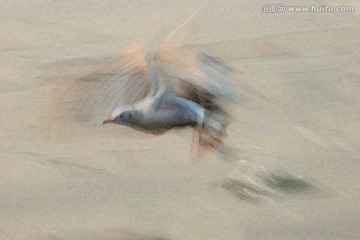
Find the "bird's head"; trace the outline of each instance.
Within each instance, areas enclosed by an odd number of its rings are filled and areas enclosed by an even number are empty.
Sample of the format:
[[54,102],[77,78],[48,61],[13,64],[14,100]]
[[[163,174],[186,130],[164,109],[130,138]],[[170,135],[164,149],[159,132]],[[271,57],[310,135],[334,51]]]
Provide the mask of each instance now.
[[134,107],[129,105],[124,105],[126,106],[119,107],[114,110],[111,115],[111,118],[107,119],[103,121],[103,124],[112,123],[123,125],[131,125],[133,122],[136,111]]

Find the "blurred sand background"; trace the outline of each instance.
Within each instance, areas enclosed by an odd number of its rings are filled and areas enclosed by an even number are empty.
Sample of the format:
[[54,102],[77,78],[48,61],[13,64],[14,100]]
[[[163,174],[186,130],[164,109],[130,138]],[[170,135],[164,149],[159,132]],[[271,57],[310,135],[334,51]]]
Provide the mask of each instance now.
[[[204,47],[226,59],[241,72],[236,85],[245,97],[234,112],[235,120],[229,127],[227,143],[237,149],[233,154],[236,158],[226,162],[221,154],[209,151],[200,161],[194,161],[189,154],[192,131],[186,129],[155,137],[117,126],[84,126],[54,115],[53,93],[59,91],[56,84],[44,84],[42,78],[47,71],[43,64],[74,58],[111,55],[131,44],[146,41],[167,33],[187,18],[199,5],[199,1],[131,0],[38,0],[9,1],[1,0],[0,5],[0,199],[0,239],[192,239],[216,240],[263,239],[357,239],[360,235],[360,61],[359,1],[220,1],[210,0],[196,18],[201,32],[199,41]],[[268,3],[284,3],[288,5],[347,5],[356,7],[354,13],[261,13],[261,7]],[[263,181],[280,172],[286,181],[266,185]]]

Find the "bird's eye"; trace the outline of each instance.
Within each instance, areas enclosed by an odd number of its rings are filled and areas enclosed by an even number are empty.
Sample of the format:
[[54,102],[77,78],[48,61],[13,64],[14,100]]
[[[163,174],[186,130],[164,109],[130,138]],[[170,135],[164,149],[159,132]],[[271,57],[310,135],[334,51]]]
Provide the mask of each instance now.
[[120,114],[119,118],[122,119],[123,118],[123,114],[124,113]]

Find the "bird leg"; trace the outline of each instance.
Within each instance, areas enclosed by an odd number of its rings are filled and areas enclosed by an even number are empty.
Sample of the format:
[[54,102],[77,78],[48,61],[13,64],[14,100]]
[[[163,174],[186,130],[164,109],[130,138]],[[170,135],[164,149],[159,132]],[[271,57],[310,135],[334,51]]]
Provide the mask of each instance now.
[[208,133],[204,127],[200,126],[198,126],[197,129],[199,133],[199,142],[200,146],[205,147],[209,147],[213,148],[217,146],[215,145],[221,144],[221,142],[213,137],[212,137],[210,133]]
[[194,155],[192,154],[195,153],[199,151],[199,148],[200,134],[196,127],[193,130],[192,139],[190,149],[190,155]]
[[222,142],[219,140],[215,138],[202,126],[197,125],[194,128],[192,136],[192,140],[190,150],[190,155],[193,155],[194,153],[199,157],[197,158],[202,158],[204,154],[204,150],[205,150],[209,148],[216,148],[216,149],[220,146],[222,146]]

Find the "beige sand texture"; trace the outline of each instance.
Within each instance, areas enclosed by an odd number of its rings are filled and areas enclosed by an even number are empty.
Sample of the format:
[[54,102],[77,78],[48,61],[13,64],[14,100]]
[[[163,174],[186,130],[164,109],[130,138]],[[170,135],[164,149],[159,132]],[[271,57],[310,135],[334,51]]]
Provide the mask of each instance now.
[[[102,126],[101,122],[92,124],[81,124],[58,114],[57,95],[72,85],[48,81],[50,70],[43,66],[63,60],[113,55],[132,44],[147,42],[165,35],[185,20],[199,5],[199,1],[147,0],[16,0],[12,1],[0,0],[0,11],[0,240],[25,239],[83,240],[132,239],[222,240],[257,239],[358,239],[360,235],[360,61],[359,1],[266,1],[210,0],[194,20],[198,23],[198,43],[208,50],[226,59],[239,70],[236,85],[242,95],[242,100],[234,110],[234,121],[229,127],[226,142],[235,150],[225,159],[223,154],[212,151],[206,152],[198,162],[189,153],[192,131],[187,129],[173,131],[161,136],[152,136],[119,126]],[[292,5],[346,5],[356,7],[353,13],[261,13],[262,5],[274,3]]]

